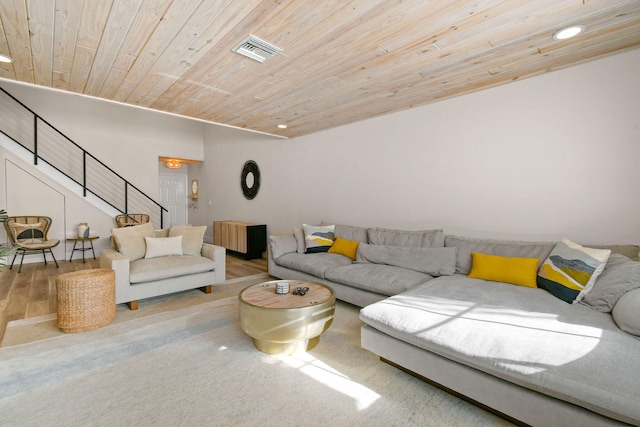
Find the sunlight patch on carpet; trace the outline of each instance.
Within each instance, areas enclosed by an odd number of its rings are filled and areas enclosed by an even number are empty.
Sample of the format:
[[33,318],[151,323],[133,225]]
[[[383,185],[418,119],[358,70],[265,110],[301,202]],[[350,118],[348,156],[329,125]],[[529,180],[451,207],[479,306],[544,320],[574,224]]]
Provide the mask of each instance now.
[[308,353],[301,353],[299,354],[284,356],[280,356],[282,362],[291,367],[303,373],[318,382],[354,400],[358,411],[365,410],[381,397],[381,396],[365,386],[358,383],[352,380],[347,376],[334,369],[330,366]]

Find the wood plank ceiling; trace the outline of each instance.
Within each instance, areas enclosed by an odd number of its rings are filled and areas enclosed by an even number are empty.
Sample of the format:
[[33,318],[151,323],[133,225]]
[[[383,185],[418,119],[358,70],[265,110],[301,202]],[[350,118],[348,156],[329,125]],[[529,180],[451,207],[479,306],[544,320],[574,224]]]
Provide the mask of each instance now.
[[[640,46],[640,0],[429,0],[214,0],[0,0],[0,54],[11,56],[13,63],[0,63],[0,78],[46,86],[285,137],[294,137],[480,90]],[[230,51],[250,33],[284,50],[263,64]],[[555,31],[572,24],[585,25],[587,31],[572,40],[556,41],[552,37]],[[287,124],[287,129],[278,129],[277,124]]]

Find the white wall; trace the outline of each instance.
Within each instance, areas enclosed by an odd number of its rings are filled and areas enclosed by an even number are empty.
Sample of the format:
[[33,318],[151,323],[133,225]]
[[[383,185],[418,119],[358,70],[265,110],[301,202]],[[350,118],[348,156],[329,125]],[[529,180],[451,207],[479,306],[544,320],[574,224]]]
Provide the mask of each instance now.
[[[0,80],[0,84],[74,139],[85,141],[89,151],[112,161],[117,171],[154,197],[158,193],[158,155],[203,159],[203,163],[189,167],[189,179],[200,179],[200,198],[197,209],[190,209],[189,223],[210,225],[215,220],[234,219],[268,224],[271,231],[286,229],[303,222],[314,223],[323,220],[347,224],[415,229],[443,227],[446,233],[510,239],[555,240],[566,236],[582,243],[640,243],[640,199],[638,195],[640,144],[640,48],[620,54],[511,84],[291,140],[287,140],[189,120]],[[249,159],[256,161],[261,169],[261,190],[253,201],[245,200],[240,189],[241,166]]]
[[158,165],[158,156],[178,157],[199,160],[203,159],[203,123],[196,121],[115,103],[56,90],[27,85],[7,80],[0,79],[0,86],[78,144],[148,195],[157,200],[159,194]]
[[[0,79],[0,86],[123,177],[154,199],[159,201],[159,171],[170,171],[158,161],[158,156],[164,156],[197,159],[203,159],[203,133],[204,125],[200,122],[55,90],[31,86]],[[91,234],[102,237],[93,244],[97,255],[110,245],[110,229],[115,227],[114,217],[118,213],[111,209],[101,210],[86,202],[80,193],[48,178],[45,173],[34,168],[31,161],[2,148],[15,149],[17,145],[0,133],[0,208],[6,209],[10,215],[38,214],[55,217],[49,236],[62,242],[54,251],[56,258],[69,259],[73,244],[66,242],[66,237],[77,235],[77,225],[81,222],[88,222],[91,228]],[[46,197],[55,197],[55,206],[47,203],[45,197],[35,195],[43,187],[50,187],[51,192]],[[24,262],[42,262],[41,257],[26,257]],[[3,228],[0,232],[0,243],[5,242],[6,238]],[[184,166],[179,170],[182,174],[188,174],[188,167]],[[81,255],[75,254],[74,260]]]
[[[79,188],[74,192],[61,183],[51,179],[42,169],[51,169],[42,164],[40,168],[36,168],[28,161],[24,160],[29,156],[19,156],[6,149],[14,143],[0,133],[0,175],[2,182],[0,190],[0,207],[7,210],[9,215],[39,215],[52,217],[52,224],[47,237],[60,240],[60,244],[52,250],[58,262],[68,261],[74,244],[66,241],[67,237],[77,236],[77,226],[86,221],[90,227],[91,235],[101,237],[93,243],[96,256],[110,246],[110,229],[115,227],[114,218],[115,213],[109,214],[85,201]],[[24,258],[24,263],[43,262],[42,255],[31,255]],[[3,226],[0,235],[0,242],[5,243],[7,240]],[[74,260],[81,259],[82,253],[74,253]],[[92,252],[87,252],[84,256],[92,256]],[[19,256],[15,263],[21,262]],[[12,255],[7,262],[11,263]],[[51,260],[48,254],[46,259]]]
[[[267,223],[271,231],[286,229],[303,222],[316,223],[322,220],[346,224],[414,229],[443,228],[446,233],[483,237],[553,241],[565,237],[584,243],[640,243],[640,166],[640,81],[640,49],[634,50],[530,79],[291,140],[283,140],[211,126],[205,131],[204,162],[200,171],[200,205],[197,224],[229,219]],[[254,159],[262,170],[261,191],[252,202],[243,198],[240,187],[240,172],[245,160]]]

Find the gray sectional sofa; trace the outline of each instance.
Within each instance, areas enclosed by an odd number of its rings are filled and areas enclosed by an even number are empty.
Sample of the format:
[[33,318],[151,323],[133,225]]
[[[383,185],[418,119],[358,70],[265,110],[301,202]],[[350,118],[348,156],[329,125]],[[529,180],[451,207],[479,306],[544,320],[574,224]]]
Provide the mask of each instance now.
[[362,347],[378,355],[381,359],[520,424],[545,426],[640,425],[640,328],[637,314],[640,309],[640,265],[637,246],[611,246],[612,252],[592,288],[576,303],[570,304],[543,289],[469,277],[475,253],[522,259],[537,259],[537,270],[549,256],[558,243],[509,242],[444,235],[443,230],[407,231],[335,225],[335,236],[350,242],[359,242],[354,260],[339,253],[304,253],[304,234],[298,230],[269,237],[269,273],[276,278],[309,280],[327,284],[334,289],[337,298],[361,307]]

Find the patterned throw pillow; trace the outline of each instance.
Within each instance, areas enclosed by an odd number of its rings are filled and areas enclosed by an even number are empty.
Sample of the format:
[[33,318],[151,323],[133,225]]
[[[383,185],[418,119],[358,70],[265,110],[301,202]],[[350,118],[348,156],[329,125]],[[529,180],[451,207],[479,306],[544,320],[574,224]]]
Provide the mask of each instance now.
[[557,297],[569,303],[577,303],[590,291],[597,278],[603,270],[612,251],[605,249],[596,249],[583,247],[567,239],[563,239],[554,248],[539,270],[537,280],[537,286],[548,291]]
[[304,233],[305,239],[306,253],[310,253],[327,252],[334,242],[335,238],[334,231],[335,227],[334,225],[326,226],[314,226],[303,224]]

